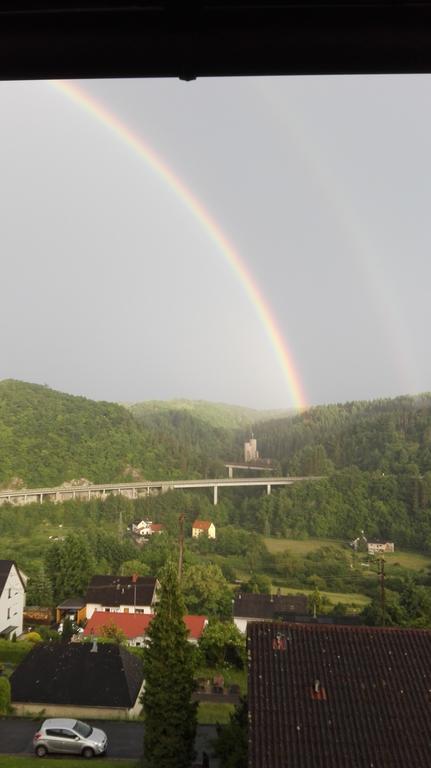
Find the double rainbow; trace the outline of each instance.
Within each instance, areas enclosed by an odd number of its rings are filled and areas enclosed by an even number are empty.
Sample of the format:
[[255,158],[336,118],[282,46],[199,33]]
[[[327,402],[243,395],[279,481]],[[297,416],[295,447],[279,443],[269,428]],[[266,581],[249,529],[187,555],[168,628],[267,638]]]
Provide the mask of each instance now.
[[301,409],[306,407],[306,397],[292,356],[271,309],[242,257],[229,241],[214,218],[187,186],[160,157],[148,143],[113,113],[75,82],[67,81],[53,81],[52,85],[107,128],[162,178],[200,224],[217,247],[239,280],[254,307],[275,352],[279,364],[283,372],[294,407]]

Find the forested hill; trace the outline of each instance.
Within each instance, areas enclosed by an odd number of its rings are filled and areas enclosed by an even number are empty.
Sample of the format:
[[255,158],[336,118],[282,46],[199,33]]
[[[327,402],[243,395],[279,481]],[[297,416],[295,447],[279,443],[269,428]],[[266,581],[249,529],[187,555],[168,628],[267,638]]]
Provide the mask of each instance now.
[[286,419],[277,419],[260,423],[255,427],[261,455],[278,459],[282,464],[283,470],[291,474],[326,474],[332,470],[355,466],[364,471],[380,471],[386,473],[416,475],[431,471],[431,393],[412,397],[406,396],[390,399],[314,407],[299,415]]
[[176,458],[158,439],[154,433],[138,423],[126,409],[116,404],[94,401],[61,393],[42,386],[4,379],[0,384],[0,487],[8,487],[21,483],[28,487],[57,485],[72,479],[85,478],[93,482],[105,482],[132,479],[155,479],[178,476],[180,472]]
[[242,406],[208,402],[209,401],[179,399],[166,401],[146,401],[125,405],[138,420],[144,421],[148,418],[153,418],[168,413],[171,418],[173,414],[185,414],[195,418],[201,422],[216,428],[229,429],[250,429],[252,425],[264,420],[290,415],[288,410],[258,410]]

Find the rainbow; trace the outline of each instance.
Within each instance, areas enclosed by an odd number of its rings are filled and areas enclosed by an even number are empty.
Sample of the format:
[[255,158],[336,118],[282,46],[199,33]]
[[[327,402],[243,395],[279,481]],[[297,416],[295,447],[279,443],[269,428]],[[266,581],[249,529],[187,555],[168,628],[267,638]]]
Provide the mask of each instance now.
[[238,252],[229,241],[214,218],[186,185],[157,154],[152,147],[102,104],[75,82],[67,81],[51,81],[51,85],[70,99],[108,129],[146,163],[169,186],[199,223],[224,257],[226,261],[236,275],[253,305],[271,343],[286,381],[294,406],[299,409],[306,408],[307,400],[292,356],[269,306],[250,271]]

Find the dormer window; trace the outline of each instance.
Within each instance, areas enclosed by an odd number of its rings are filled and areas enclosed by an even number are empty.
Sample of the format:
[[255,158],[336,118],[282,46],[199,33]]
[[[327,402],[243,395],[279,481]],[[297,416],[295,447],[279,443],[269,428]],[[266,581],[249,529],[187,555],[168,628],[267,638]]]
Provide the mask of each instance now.
[[273,639],[273,650],[280,651],[286,651],[287,644],[285,635],[281,633],[277,633],[275,637]]
[[315,679],[313,687],[311,693],[313,701],[314,700],[326,700],[327,698],[325,689],[321,684],[319,679]]

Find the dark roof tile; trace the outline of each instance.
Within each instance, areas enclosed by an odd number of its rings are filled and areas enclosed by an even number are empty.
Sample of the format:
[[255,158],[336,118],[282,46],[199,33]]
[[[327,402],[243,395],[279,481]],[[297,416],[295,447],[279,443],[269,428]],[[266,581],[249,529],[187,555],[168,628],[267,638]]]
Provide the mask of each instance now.
[[52,643],[36,646],[24,659],[11,676],[12,701],[47,704],[130,708],[134,705],[143,679],[142,665],[140,660],[125,649],[113,644],[99,644],[96,653],[92,652],[92,643]]
[[135,583],[132,576],[123,576],[117,577],[110,575],[96,575],[92,579],[88,587],[86,597],[86,603],[92,603],[110,607],[117,607],[121,605],[125,605],[150,606],[154,603],[157,581],[154,577],[146,576],[138,576]]
[[243,592],[238,592],[235,597],[234,604],[234,616],[239,618],[262,619],[272,620],[278,618],[280,614],[287,613],[307,613],[307,597],[304,595],[276,595],[258,594]]
[[[249,675],[249,767],[256,768],[343,768],[350,766],[357,768],[403,768],[410,765],[422,768],[430,765],[431,733],[431,631],[341,626],[310,625],[256,622],[248,625]],[[317,697],[313,690],[316,679],[320,684],[321,695]]]

